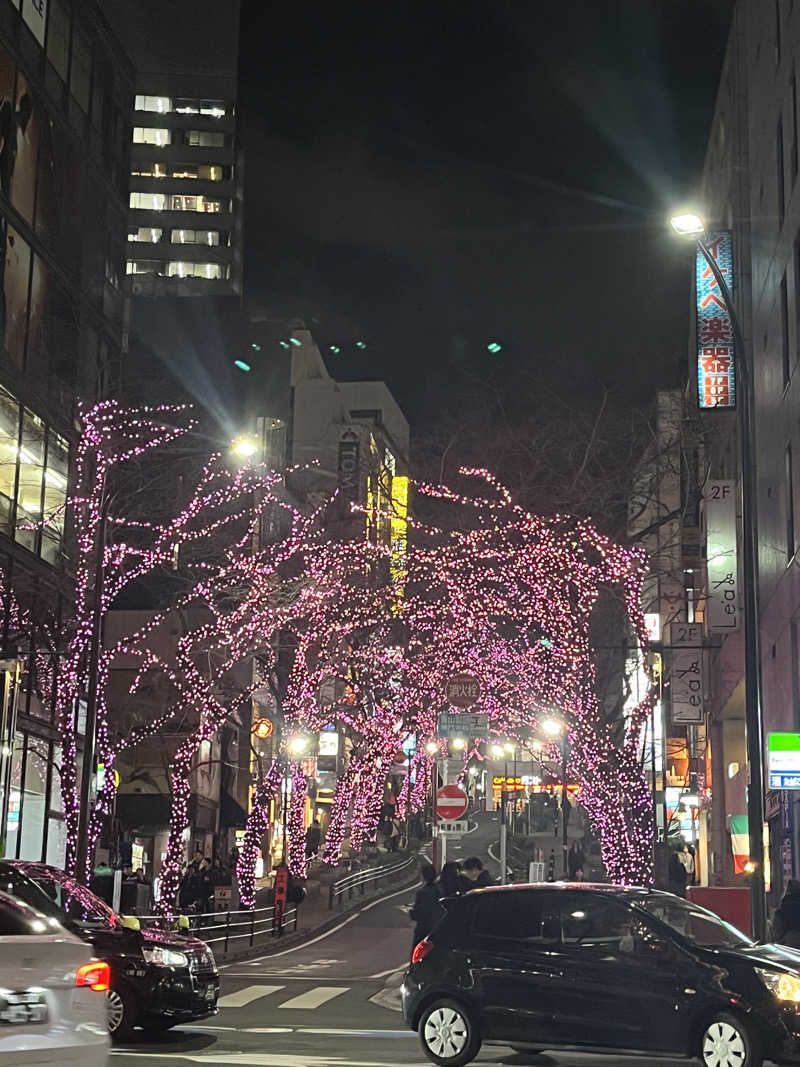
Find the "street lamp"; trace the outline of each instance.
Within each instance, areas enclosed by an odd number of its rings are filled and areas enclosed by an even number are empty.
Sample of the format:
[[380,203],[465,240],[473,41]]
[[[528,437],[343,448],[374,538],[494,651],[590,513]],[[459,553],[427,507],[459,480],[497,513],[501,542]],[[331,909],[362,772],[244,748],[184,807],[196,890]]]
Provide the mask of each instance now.
[[428,742],[427,742],[425,747],[428,755],[432,756],[438,752],[439,748],[438,743],[433,740]]
[[295,735],[288,741],[288,747],[291,754],[296,757],[301,756],[307,749],[309,745],[309,739],[302,735]]
[[230,452],[233,457],[242,464],[253,458],[259,452],[259,445],[255,438],[247,434],[242,434],[232,440],[230,448]]
[[746,745],[750,776],[747,795],[749,858],[754,867],[750,887],[752,934],[759,941],[766,935],[766,909],[764,875],[763,825],[764,819],[762,718],[761,713],[761,670],[758,547],[758,522],[755,462],[754,387],[753,364],[729,287],[715,259],[703,238],[706,228],[702,218],[698,214],[684,213],[671,219],[673,231],[693,240],[714,276],[731,320],[736,346],[735,375],[739,397],[738,412],[742,492],[742,546],[744,613]]
[[465,739],[460,737],[457,737],[452,740],[452,747],[457,751],[463,751],[466,747],[467,743]]
[[554,718],[548,718],[541,723],[541,727],[548,737],[558,741],[561,755],[562,799],[561,807],[562,835],[562,873],[565,880],[568,876],[568,768],[567,764],[568,732],[564,723]]

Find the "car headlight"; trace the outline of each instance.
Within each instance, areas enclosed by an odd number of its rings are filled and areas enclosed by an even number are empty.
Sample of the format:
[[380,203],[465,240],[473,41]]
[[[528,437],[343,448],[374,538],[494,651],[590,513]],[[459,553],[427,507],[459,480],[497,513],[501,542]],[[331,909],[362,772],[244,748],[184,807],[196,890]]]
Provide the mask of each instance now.
[[188,958],[185,953],[172,950],[164,946],[154,945],[156,946],[143,947],[142,952],[146,962],[157,966],[172,967],[188,967]]
[[780,1001],[800,1004],[800,978],[788,973],[756,968],[757,972],[771,993]]

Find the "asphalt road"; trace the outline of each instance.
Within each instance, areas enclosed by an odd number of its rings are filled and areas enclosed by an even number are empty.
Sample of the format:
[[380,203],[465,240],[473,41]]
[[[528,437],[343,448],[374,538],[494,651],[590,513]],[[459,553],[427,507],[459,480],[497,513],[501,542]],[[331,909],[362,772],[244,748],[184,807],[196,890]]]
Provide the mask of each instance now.
[[[111,1067],[166,1067],[192,1064],[249,1067],[422,1067],[427,1064],[416,1035],[406,1029],[400,1012],[397,988],[411,947],[412,926],[405,911],[413,900],[414,890],[405,889],[367,904],[332,930],[308,942],[256,960],[223,966],[219,1015],[211,1019],[126,1046],[119,1046],[112,1052]],[[624,1062],[620,1058],[565,1054],[526,1055],[497,1046],[483,1049],[476,1063],[524,1067],[610,1067]],[[487,815],[457,849],[450,849],[450,859],[479,854],[496,876],[499,866],[487,858],[487,847],[497,840],[497,819]],[[677,1061],[647,1059],[651,1067],[677,1067]],[[627,1059],[631,1065],[643,1060]]]

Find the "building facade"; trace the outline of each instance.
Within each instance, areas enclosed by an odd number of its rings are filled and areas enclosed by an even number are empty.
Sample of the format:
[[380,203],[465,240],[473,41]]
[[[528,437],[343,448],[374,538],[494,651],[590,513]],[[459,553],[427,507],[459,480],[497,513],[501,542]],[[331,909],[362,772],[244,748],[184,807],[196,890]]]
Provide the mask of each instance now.
[[[0,711],[0,847],[6,856],[61,863],[65,841],[60,788],[61,749],[54,718],[63,621],[69,612],[71,546],[62,511],[70,480],[76,395],[90,401],[113,392],[119,380],[123,330],[123,290],[130,140],[129,105],[134,89],[132,67],[96,4],[88,0],[1,0],[0,5],[0,227],[2,273],[0,311],[0,554],[4,576],[0,674],[3,684]],[[75,711],[80,737],[82,720],[80,702]]]

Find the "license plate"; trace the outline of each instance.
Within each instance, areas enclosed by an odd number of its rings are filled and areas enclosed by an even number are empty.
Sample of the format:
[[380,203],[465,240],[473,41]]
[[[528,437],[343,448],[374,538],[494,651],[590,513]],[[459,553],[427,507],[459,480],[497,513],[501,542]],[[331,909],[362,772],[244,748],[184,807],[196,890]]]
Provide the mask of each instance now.
[[215,1000],[216,992],[213,987],[207,987],[205,991],[205,997],[206,1001],[211,1002]]
[[45,1024],[48,1019],[47,1003],[45,994],[40,992],[9,992],[0,996],[0,1024],[16,1026],[30,1024]]

